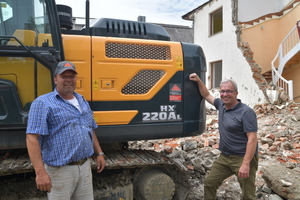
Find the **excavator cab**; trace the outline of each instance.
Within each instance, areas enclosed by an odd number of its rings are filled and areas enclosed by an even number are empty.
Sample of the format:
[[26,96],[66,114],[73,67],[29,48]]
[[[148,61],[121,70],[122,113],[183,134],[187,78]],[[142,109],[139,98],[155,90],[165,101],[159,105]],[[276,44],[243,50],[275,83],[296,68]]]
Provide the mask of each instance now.
[[45,1],[33,0],[24,0],[20,1],[10,0],[1,0],[0,5],[0,132],[1,149],[10,148],[25,148],[25,133],[28,111],[33,100],[37,97],[53,90],[53,72],[60,58],[60,53],[61,47],[58,36],[60,29],[55,26],[57,19],[48,16],[49,11],[53,5],[50,0],[47,5]]

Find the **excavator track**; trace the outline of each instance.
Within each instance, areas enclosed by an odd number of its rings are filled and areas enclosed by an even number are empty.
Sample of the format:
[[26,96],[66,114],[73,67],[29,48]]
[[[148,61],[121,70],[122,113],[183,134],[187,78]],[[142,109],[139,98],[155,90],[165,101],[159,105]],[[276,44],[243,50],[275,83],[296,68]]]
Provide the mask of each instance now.
[[170,159],[163,155],[153,151],[139,150],[115,150],[111,151],[105,152],[106,160],[106,168],[109,169],[121,168],[126,167],[126,168],[131,167],[141,167],[151,165],[159,165],[163,164],[170,165],[174,164],[174,162],[170,160]]
[[26,149],[21,149],[23,150],[3,151],[1,151],[0,154],[0,176],[4,176],[8,175],[25,173],[34,171],[33,167],[31,163]]
[[[188,193],[190,187],[185,174],[186,168],[171,158],[169,158],[165,155],[154,151],[121,149],[123,150],[113,150],[105,151],[106,168],[101,174],[94,173],[94,182],[96,182],[96,186],[100,184],[96,199],[149,199],[168,199],[172,200],[179,199],[185,199]],[[0,176],[4,176],[33,172],[34,170],[26,150],[22,150],[6,152],[0,152]],[[113,180],[116,182],[125,182],[119,185],[123,187],[109,186],[108,180]],[[96,172],[96,164],[93,160],[92,165],[93,172]],[[105,180],[102,176],[107,176],[107,174],[111,174]],[[123,175],[115,175],[121,171],[122,171]],[[119,176],[124,178],[114,178]],[[123,177],[128,176],[128,178]]]
[[[105,152],[106,168],[107,169],[131,168],[148,166],[153,165],[153,166],[162,165],[175,165],[174,161],[162,154],[153,151],[141,150],[114,150]],[[3,152],[0,153],[0,176],[4,176],[14,174],[18,174],[22,173],[33,172],[34,170],[26,150],[17,150],[19,151]],[[96,165],[93,161],[92,165],[92,169],[96,169]]]

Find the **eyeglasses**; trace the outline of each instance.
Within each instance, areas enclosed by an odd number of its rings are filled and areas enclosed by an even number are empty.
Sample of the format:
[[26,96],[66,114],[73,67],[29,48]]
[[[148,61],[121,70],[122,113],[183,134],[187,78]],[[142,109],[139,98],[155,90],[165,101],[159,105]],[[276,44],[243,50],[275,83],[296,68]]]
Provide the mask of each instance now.
[[221,94],[228,93],[226,94],[231,94],[232,92],[236,92],[238,90],[221,90],[219,91]]

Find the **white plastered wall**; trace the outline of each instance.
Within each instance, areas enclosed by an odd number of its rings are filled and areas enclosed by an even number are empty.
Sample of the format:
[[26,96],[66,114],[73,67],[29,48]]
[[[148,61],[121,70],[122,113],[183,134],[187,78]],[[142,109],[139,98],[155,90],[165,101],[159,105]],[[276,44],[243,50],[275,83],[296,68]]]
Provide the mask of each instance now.
[[[222,68],[222,79],[232,79],[236,81],[238,85],[238,98],[242,100],[242,102],[247,104],[252,107],[256,104],[264,102],[264,95],[252,77],[252,73],[249,65],[245,59],[241,51],[237,46],[236,28],[232,22],[232,13],[231,0],[214,0],[199,10],[194,13],[194,30],[195,44],[199,45],[203,48],[206,58],[207,67],[208,71],[206,77],[206,85],[209,89],[209,82],[208,78],[210,75],[210,63],[222,60],[223,67]],[[222,7],[223,9],[223,31],[212,36],[209,36],[210,21],[209,17],[210,13]],[[219,96],[218,90],[211,90],[211,93],[217,97]]]
[[285,6],[286,6],[293,1],[291,0],[250,0],[252,1],[246,0],[239,0],[238,5],[239,9],[238,18],[240,22],[244,22],[253,20],[259,17],[267,14],[274,13],[281,11]]

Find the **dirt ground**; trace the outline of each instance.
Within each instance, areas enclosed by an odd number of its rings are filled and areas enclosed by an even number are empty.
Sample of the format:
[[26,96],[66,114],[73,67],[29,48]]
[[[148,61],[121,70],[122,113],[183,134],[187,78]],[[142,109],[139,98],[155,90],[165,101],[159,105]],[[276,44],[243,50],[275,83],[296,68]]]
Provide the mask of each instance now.
[[10,176],[6,176],[0,177],[0,199],[3,200],[14,200],[21,199],[28,200],[41,199],[45,197],[46,197],[46,193],[41,191],[36,188],[35,181],[35,174],[33,173],[28,173],[26,174],[22,174]]

